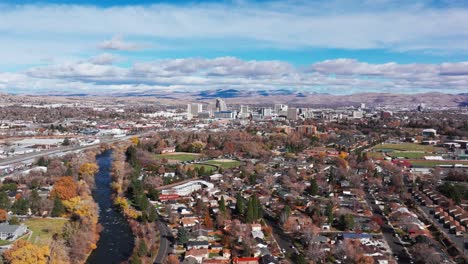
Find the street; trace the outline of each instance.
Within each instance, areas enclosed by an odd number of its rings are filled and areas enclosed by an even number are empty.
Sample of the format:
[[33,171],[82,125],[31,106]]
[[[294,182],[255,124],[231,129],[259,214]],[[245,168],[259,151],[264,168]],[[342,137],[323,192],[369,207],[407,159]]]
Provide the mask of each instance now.
[[158,253],[155,259],[155,264],[163,264],[166,258],[171,251],[172,253],[172,232],[171,234],[169,227],[162,220],[158,220],[157,223],[158,228],[160,232],[160,244],[159,248]]
[[367,190],[365,198],[367,202],[372,209],[374,215],[380,217],[384,220],[384,224],[381,227],[382,233],[384,238],[387,242],[391,249],[394,255],[398,258],[397,263],[411,263],[412,259],[407,249],[403,246],[400,238],[394,235],[394,229],[389,223],[387,217],[383,216],[381,211],[377,204],[375,204],[375,200],[373,196]]

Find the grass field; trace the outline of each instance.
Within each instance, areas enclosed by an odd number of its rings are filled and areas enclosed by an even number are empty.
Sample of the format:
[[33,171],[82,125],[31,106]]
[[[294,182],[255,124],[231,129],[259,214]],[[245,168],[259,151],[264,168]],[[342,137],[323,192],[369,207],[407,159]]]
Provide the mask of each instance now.
[[366,156],[369,158],[376,159],[384,159],[384,155],[380,152],[366,152]]
[[438,165],[450,165],[459,164],[468,165],[468,161],[464,160],[465,161],[447,161],[443,160],[441,161],[423,160],[413,160],[415,161],[410,161],[411,164],[416,167],[434,167]]
[[56,233],[61,233],[64,225],[69,220],[64,219],[60,219],[38,218],[30,219],[23,222],[33,233],[29,241],[36,244],[47,245],[51,242],[52,236]]
[[211,161],[207,161],[206,163],[214,165],[219,166],[224,169],[228,169],[233,168],[240,166],[240,162],[235,160],[225,160],[221,161],[215,160],[209,160]]
[[186,153],[179,152],[175,153],[159,154],[156,155],[157,160],[158,159],[162,159],[173,160],[184,162],[182,161],[189,161],[196,160],[200,155],[201,154],[191,153]]
[[383,150],[404,151],[417,151],[430,152],[434,152],[435,150],[434,146],[428,145],[424,145],[409,143],[401,143],[399,144],[384,144],[378,145],[373,148],[376,150]]
[[428,153],[420,152],[391,152],[387,154],[391,156],[392,157],[399,157],[411,159],[422,159],[426,156],[436,156],[438,155]]
[[201,168],[203,167],[207,173],[211,173],[217,170],[217,168],[213,166],[204,164],[193,164],[189,165],[189,167],[194,168]]

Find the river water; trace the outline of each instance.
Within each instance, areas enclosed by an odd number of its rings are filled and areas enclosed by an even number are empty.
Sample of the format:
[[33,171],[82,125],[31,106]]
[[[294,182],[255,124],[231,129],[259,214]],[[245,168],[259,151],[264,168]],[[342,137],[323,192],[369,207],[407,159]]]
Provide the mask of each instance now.
[[93,197],[98,204],[100,209],[99,214],[99,222],[103,227],[97,247],[88,258],[87,264],[117,264],[127,260],[131,255],[134,245],[134,238],[127,221],[121,213],[113,207],[113,203],[111,197],[111,178],[110,171],[112,163],[112,151],[108,150],[97,156],[97,162],[99,166],[99,170],[95,177],[96,186],[93,192]]

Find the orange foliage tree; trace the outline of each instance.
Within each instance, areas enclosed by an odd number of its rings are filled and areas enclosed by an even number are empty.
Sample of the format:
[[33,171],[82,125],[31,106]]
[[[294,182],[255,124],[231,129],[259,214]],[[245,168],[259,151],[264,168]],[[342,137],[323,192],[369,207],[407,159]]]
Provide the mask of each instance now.
[[10,249],[6,251],[3,255],[7,263],[14,264],[46,264],[50,251],[48,246],[41,246],[35,245],[25,240],[17,240]]
[[0,209],[0,222],[5,222],[8,218],[7,211],[3,209]]
[[64,176],[66,177],[62,177],[55,183],[53,188],[51,192],[51,196],[60,198],[62,200],[68,200],[78,195],[78,191],[77,190],[78,186],[71,176]]

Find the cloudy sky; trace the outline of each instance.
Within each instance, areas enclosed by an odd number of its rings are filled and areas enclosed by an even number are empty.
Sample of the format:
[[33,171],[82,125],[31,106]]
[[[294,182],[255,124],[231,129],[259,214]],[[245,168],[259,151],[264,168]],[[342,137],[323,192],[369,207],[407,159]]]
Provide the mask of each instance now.
[[185,1],[105,0],[101,1],[85,0],[66,1],[52,0],[39,2],[24,0],[19,5],[15,1],[1,0],[0,5],[0,92],[15,93],[90,93],[149,91],[190,91],[206,89],[289,89],[303,91],[343,94],[363,92],[381,92],[408,93],[436,91],[450,93],[468,92],[468,6],[467,1],[446,0],[418,1],[397,0],[259,1]]

